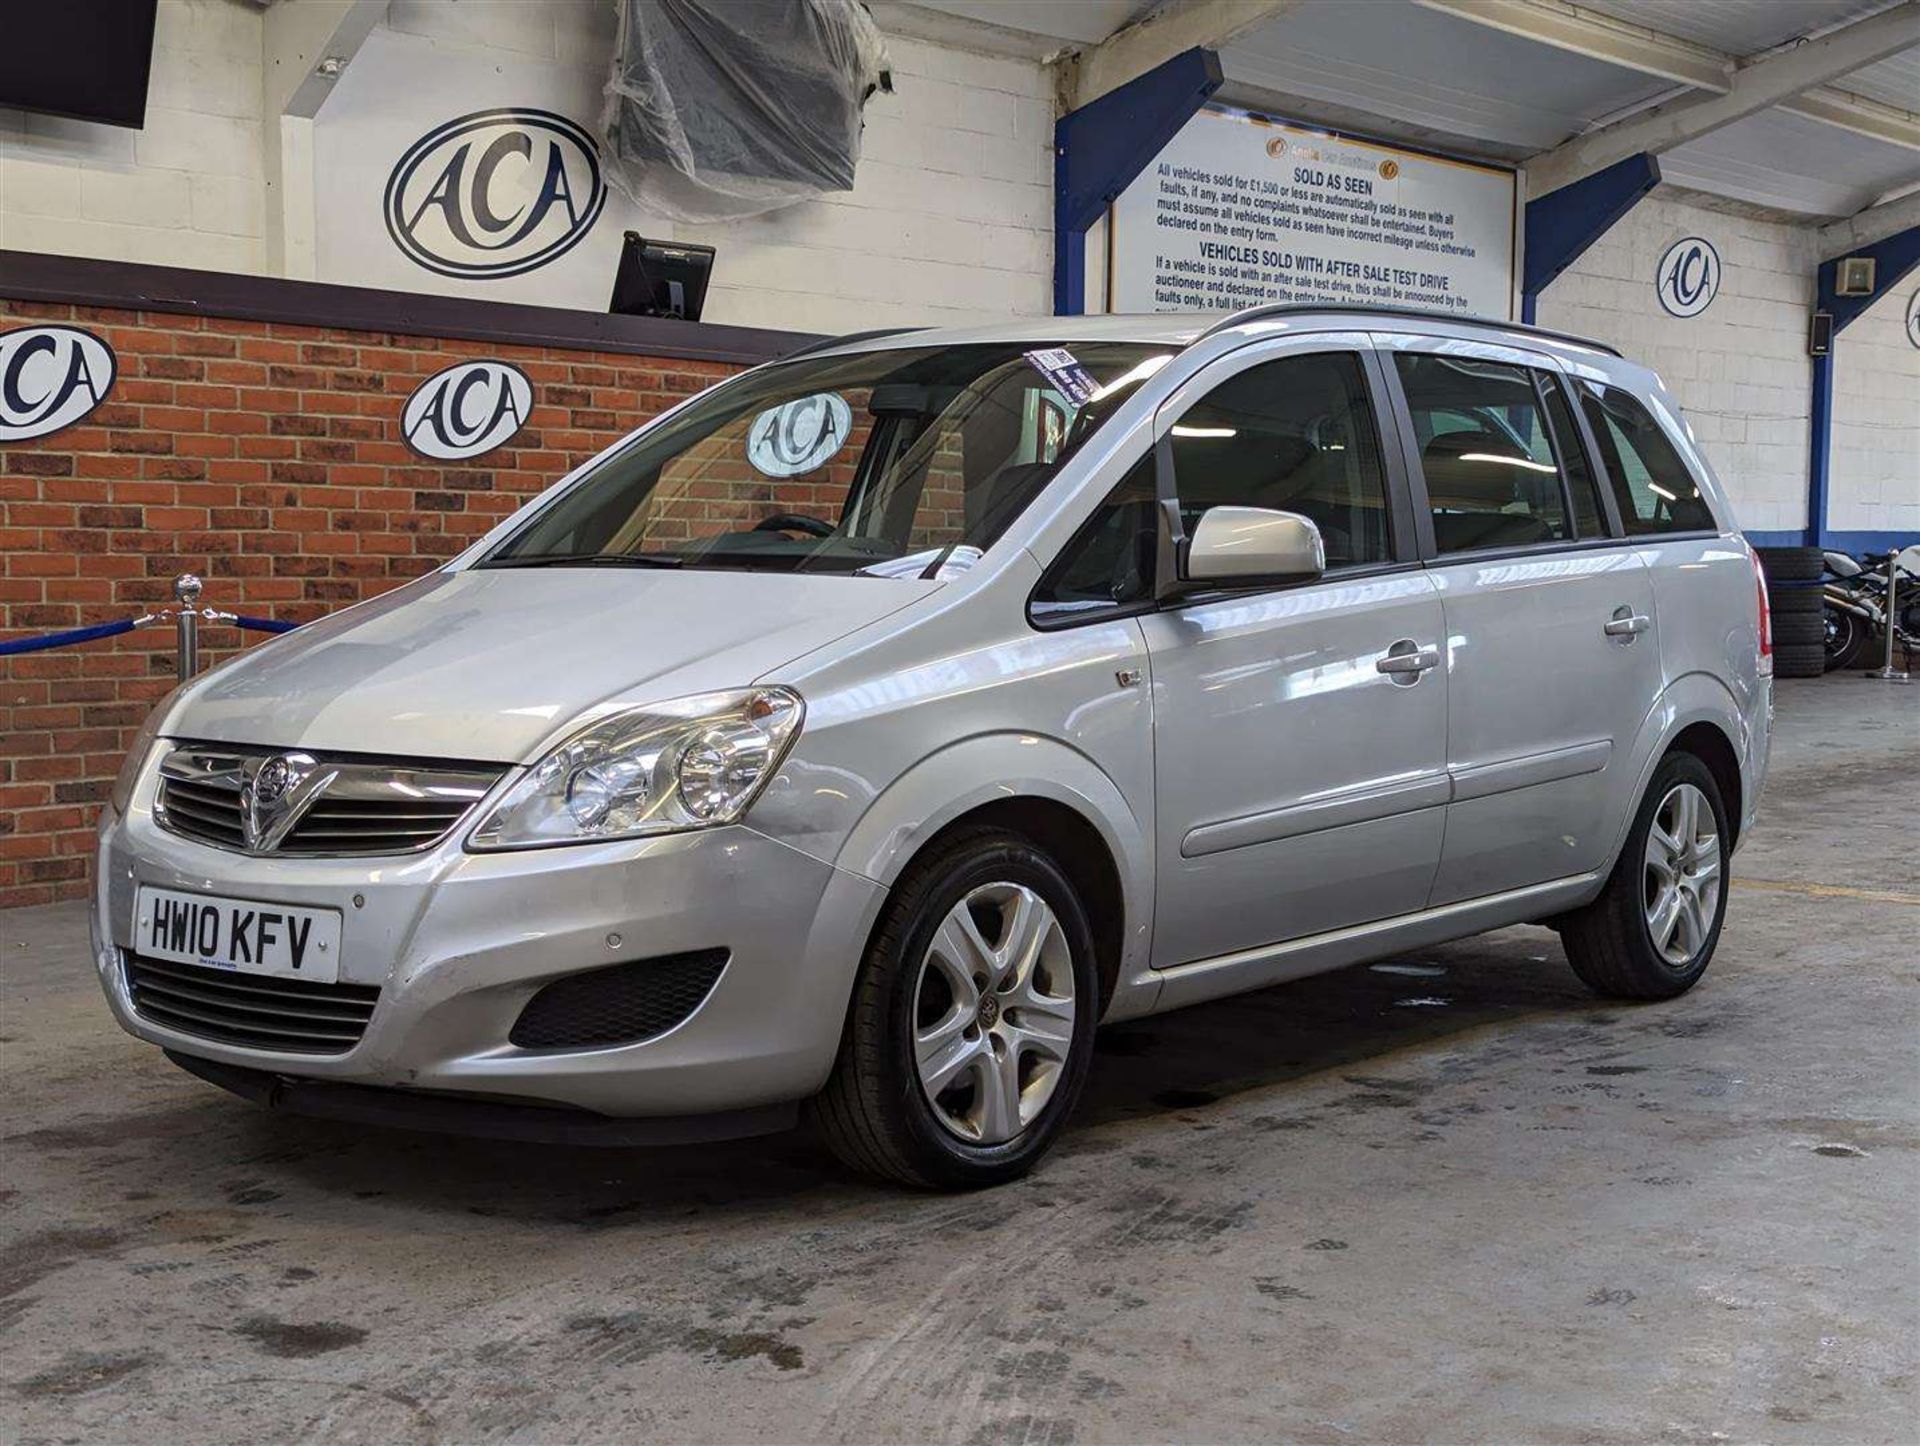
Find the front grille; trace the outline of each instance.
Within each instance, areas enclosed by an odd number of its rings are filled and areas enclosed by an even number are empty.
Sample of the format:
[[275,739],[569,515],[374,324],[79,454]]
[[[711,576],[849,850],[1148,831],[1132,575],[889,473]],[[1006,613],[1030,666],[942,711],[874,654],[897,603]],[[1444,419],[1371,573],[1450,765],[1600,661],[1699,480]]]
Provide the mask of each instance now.
[[[174,749],[163,762],[155,817],[165,829],[221,848],[265,854],[307,856],[387,855],[414,852],[433,846],[459,824],[500,775],[497,767],[384,760],[350,755],[320,755],[215,745],[187,745]],[[286,760],[294,783],[269,806],[255,806],[249,798],[262,768],[275,759]],[[256,836],[249,842],[247,819],[251,807]]]
[[173,831],[227,848],[245,849],[238,781],[230,787],[223,782],[200,781],[163,775],[158,800],[160,821]]
[[226,971],[153,958],[128,951],[123,954],[127,981],[135,1013],[155,1024],[209,1040],[284,1053],[331,1055],[345,1053],[360,1040],[380,996],[378,985],[327,984]]
[[686,1020],[708,996],[729,958],[727,950],[713,949],[659,957],[595,969],[556,980],[540,989],[524,1008],[509,1034],[511,1044],[528,1049],[586,1048],[636,1043],[661,1035]]

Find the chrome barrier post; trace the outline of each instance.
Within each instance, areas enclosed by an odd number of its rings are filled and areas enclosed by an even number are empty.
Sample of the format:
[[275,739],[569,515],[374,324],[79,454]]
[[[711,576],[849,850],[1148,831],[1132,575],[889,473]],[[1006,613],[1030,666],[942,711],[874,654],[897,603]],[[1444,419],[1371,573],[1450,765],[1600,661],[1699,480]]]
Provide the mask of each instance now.
[[1867,678],[1883,681],[1905,683],[1910,680],[1907,671],[1895,669],[1893,660],[1898,616],[1898,561],[1900,554],[1898,549],[1889,549],[1887,561],[1888,576],[1885,620],[1885,648],[1882,668],[1868,673]]
[[180,605],[176,620],[177,630],[177,679],[184,684],[198,672],[198,628],[199,618],[196,605],[202,589],[202,582],[195,574],[185,573],[177,577],[174,584],[174,594]]

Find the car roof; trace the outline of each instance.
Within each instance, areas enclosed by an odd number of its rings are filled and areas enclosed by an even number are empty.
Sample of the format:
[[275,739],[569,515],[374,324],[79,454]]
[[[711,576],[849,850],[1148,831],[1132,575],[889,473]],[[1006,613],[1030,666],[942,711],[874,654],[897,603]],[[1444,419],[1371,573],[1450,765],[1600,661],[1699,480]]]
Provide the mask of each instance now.
[[906,328],[858,333],[823,340],[795,355],[850,348],[871,349],[1015,342],[1060,343],[1103,341],[1187,347],[1213,333],[1280,321],[1296,324],[1303,330],[1395,329],[1518,341],[1620,356],[1614,348],[1588,338],[1544,330],[1520,323],[1408,309],[1363,306],[1331,307],[1307,304],[1279,304],[1236,311],[1114,314],[1021,318],[964,328]]

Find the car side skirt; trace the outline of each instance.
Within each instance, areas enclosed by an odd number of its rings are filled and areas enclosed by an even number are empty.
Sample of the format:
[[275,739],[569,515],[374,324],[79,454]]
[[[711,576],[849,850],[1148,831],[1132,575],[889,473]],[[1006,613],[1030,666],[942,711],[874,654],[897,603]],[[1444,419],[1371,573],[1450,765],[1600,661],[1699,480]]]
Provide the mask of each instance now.
[[1280,983],[1515,924],[1542,919],[1590,901],[1604,884],[1604,872],[1591,871],[1399,916],[1179,965],[1159,972],[1162,990],[1145,1013],[1157,1013]]

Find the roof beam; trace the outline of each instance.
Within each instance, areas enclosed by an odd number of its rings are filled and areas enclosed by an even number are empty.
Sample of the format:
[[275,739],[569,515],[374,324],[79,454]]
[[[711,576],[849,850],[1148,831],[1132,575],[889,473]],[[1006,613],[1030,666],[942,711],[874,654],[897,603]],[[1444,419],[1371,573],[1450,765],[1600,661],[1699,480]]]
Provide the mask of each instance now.
[[1874,245],[1900,232],[1920,226],[1920,191],[1914,191],[1894,200],[1881,203],[1820,229],[1816,234],[1822,261],[1845,256]]
[[279,4],[265,11],[262,30],[261,155],[266,197],[264,237],[267,263],[273,274],[294,279],[313,279],[317,262],[313,141],[313,119],[333,90],[338,76],[386,14],[389,0],[308,0],[301,4]]
[[1559,188],[1638,152],[1663,153],[1920,43],[1920,0],[1908,1],[1798,46],[1774,52],[1736,70],[1727,93],[1683,96],[1571,140],[1533,159],[1527,166],[1530,194],[1539,195]]
[[1554,0],[1415,0],[1424,7],[1531,41],[1701,90],[1723,93],[1730,89],[1734,67],[1731,58],[1715,50],[1612,19]]
[[1075,57],[1077,71],[1072,88],[1072,108],[1082,107],[1193,48],[1218,50],[1249,31],[1298,7],[1304,0],[1173,0]]
[[[1527,40],[1699,90],[1724,95],[1731,87],[1737,59],[1720,51],[1581,9],[1560,0],[1414,0],[1424,7]],[[1823,85],[1781,103],[1781,109],[1873,139],[1911,149],[1920,149],[1920,115]]]
[[[388,10],[387,0],[307,0],[303,3],[277,5],[265,12],[263,41],[263,112],[270,120],[282,115],[313,118],[331,93],[337,74],[352,58]],[[331,75],[320,73],[318,67],[330,60],[340,62]]]
[[1871,139],[1913,150],[1920,150],[1920,115],[1830,86],[1823,86],[1780,104],[1779,109],[1811,120],[1847,130]]
[[868,0],[867,7],[883,33],[991,55],[1043,61],[1058,55],[1064,42],[1060,36],[1005,23],[1027,17],[1027,12],[1004,6],[993,12],[1001,16],[1001,24],[983,18],[983,7],[972,5],[957,9],[944,6],[912,3],[908,0]]

